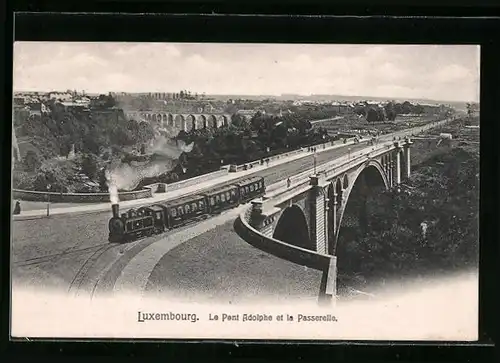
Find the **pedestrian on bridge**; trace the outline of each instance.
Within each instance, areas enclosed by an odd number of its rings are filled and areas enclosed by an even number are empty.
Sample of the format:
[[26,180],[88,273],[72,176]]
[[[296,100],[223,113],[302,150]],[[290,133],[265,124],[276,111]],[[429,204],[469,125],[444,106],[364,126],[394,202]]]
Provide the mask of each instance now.
[[290,188],[291,184],[291,182],[290,178],[287,178],[287,188]]
[[18,201],[16,201],[15,207],[13,213],[15,215],[19,215],[21,213],[21,209],[20,202]]

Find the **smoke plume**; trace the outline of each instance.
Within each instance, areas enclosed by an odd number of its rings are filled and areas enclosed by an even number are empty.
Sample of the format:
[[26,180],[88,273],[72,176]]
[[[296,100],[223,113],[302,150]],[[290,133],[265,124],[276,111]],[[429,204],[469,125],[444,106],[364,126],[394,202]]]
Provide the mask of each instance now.
[[120,162],[112,165],[106,172],[106,176],[108,183],[108,188],[110,192],[110,197],[113,198],[112,192],[116,192],[116,199],[118,199],[117,194],[117,190],[133,190],[146,178],[151,178],[159,176],[170,171],[177,165],[180,156],[183,152],[187,153],[193,151],[194,143],[187,145],[182,141],[177,141],[161,136],[156,138],[147,149],[147,154],[151,155],[151,160],[146,163],[133,161],[129,164]]
[[166,160],[160,160],[154,161],[142,166],[134,166],[127,164],[120,164],[107,171],[110,175],[111,185],[121,190],[132,190],[137,187],[142,180],[146,178],[156,177],[173,169],[177,161],[165,159]]
[[113,176],[112,173],[107,170],[105,172],[106,179],[107,181],[108,191],[110,195],[110,200],[112,204],[118,204],[119,200],[118,188],[115,181]]

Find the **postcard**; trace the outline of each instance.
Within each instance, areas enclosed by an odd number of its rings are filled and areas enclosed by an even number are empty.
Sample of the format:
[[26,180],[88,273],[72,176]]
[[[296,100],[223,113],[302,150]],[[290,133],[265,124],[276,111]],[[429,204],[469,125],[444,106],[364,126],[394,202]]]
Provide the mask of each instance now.
[[472,341],[478,340],[479,196],[479,45],[429,45],[65,42],[20,42],[14,42],[12,137],[11,332],[12,338],[107,338],[319,340]]

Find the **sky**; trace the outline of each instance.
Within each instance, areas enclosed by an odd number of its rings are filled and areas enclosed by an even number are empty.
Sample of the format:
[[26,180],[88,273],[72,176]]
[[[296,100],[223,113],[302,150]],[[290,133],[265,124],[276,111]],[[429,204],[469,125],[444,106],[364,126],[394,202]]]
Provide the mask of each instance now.
[[419,98],[437,100],[479,102],[479,46],[471,45],[356,45],[318,44],[246,44],[202,43],[125,43],[97,42],[93,43],[61,42],[15,42],[13,79],[14,91],[84,90],[89,93],[126,92],[177,92],[181,90],[210,94],[238,95],[323,94],[396,98]]

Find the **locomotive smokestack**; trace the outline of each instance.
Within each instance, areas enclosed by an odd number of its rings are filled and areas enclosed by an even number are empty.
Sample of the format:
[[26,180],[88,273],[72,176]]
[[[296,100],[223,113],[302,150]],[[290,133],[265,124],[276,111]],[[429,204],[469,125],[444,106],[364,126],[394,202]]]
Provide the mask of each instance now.
[[113,217],[119,218],[119,205],[117,202],[116,204],[112,204],[112,211]]

